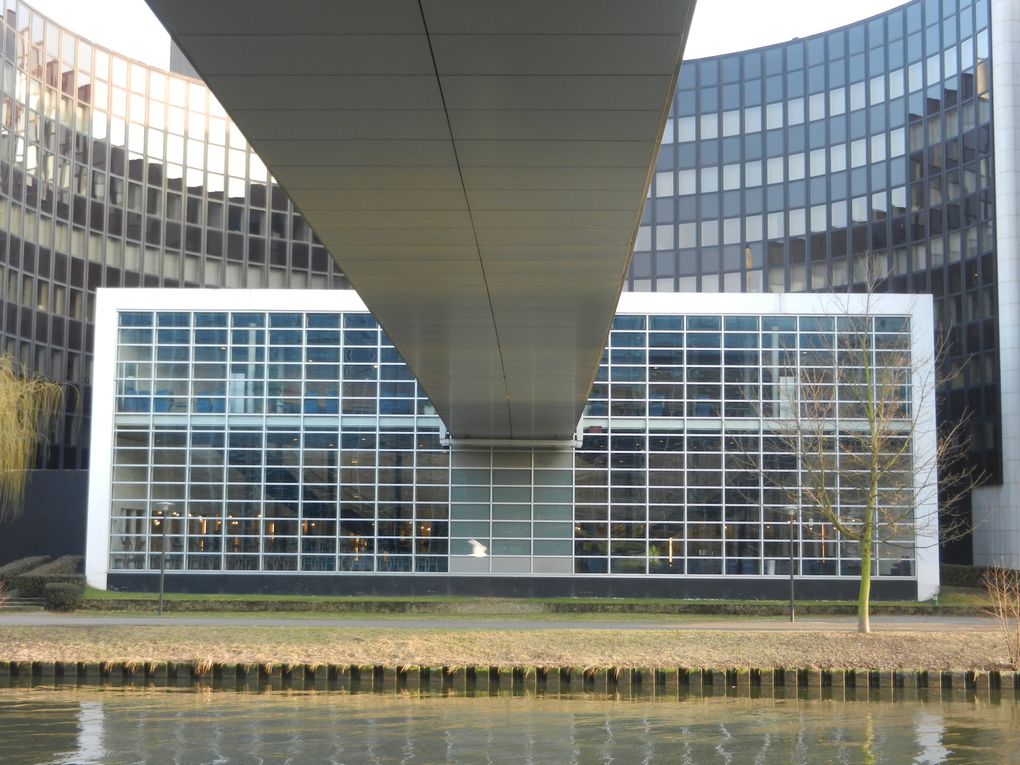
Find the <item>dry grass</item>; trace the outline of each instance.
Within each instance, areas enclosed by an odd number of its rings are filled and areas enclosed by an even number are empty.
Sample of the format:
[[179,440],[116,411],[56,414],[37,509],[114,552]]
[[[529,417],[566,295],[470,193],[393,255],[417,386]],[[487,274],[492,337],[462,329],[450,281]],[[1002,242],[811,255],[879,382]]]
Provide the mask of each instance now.
[[409,665],[413,666],[522,665],[526,666],[741,667],[795,666],[801,668],[956,669],[1005,669],[1009,662],[996,632],[883,632],[866,635],[838,631],[753,633],[669,630],[638,631],[553,629],[533,630],[458,630],[301,627],[253,627],[146,626],[142,627],[0,627],[0,660],[35,661],[115,661],[130,662],[169,661],[202,663]]

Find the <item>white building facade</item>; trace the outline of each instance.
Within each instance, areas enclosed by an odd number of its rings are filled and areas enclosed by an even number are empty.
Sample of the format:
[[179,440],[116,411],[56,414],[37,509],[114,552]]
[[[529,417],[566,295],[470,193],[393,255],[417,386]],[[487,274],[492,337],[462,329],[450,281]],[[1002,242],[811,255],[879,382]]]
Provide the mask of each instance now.
[[[807,381],[827,380],[834,400],[825,429],[834,456],[865,427],[842,373],[855,365],[898,370],[902,438],[910,459],[882,500],[895,507],[876,537],[874,570],[877,597],[932,597],[938,590],[938,569],[931,300],[919,296],[799,295],[623,295],[576,439],[562,444],[452,443],[428,399],[354,292],[117,290],[99,292],[86,569],[90,583],[103,588],[152,589],[164,566],[169,589],[201,591],[777,596],[784,594],[791,560],[803,597],[836,597],[855,592],[861,552],[811,500],[811,462],[790,440]],[[831,476],[837,518],[850,522],[862,512],[860,493],[846,469]],[[866,337],[867,365],[844,352],[846,338]]]

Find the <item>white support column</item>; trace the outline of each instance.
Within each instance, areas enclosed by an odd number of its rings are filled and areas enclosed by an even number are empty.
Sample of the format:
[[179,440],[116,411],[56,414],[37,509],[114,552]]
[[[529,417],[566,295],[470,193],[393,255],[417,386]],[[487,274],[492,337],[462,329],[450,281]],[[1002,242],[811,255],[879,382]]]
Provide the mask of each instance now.
[[85,572],[89,585],[106,590],[110,555],[111,491],[115,398],[117,330],[117,311],[108,289],[100,289],[97,293],[95,327],[95,352],[93,362],[92,416],[91,431],[88,511],[86,541]]
[[920,602],[937,597],[940,587],[939,563],[939,513],[937,492],[939,464],[936,456],[938,445],[934,376],[935,353],[934,346],[934,319],[933,300],[927,296],[912,298],[911,345],[911,359],[913,367],[913,398],[917,411],[912,441],[914,461],[917,598]]
[[1020,4],[1013,0],[991,0],[991,34],[995,175],[995,205],[997,240],[997,270],[1000,372],[999,376],[1002,428],[1003,483],[1001,487],[990,487],[976,491],[973,500],[974,533],[973,538],[974,561],[976,565],[1005,565],[1020,569]]

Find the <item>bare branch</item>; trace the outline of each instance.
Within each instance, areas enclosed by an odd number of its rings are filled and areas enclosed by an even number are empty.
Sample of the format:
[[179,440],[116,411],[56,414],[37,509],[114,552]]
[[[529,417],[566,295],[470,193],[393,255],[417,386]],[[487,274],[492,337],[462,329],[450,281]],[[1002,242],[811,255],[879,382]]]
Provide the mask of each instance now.
[[[770,433],[797,457],[802,478],[797,488],[787,488],[791,503],[819,514],[838,533],[840,541],[858,546],[861,558],[860,631],[869,631],[871,563],[893,547],[911,551],[910,560],[926,534],[937,545],[939,520],[985,478],[974,471],[965,459],[968,417],[940,429],[923,402],[931,402],[942,383],[938,374],[946,347],[941,337],[935,354],[928,356],[914,347],[911,327],[906,331],[881,323],[877,292],[883,291],[886,270],[881,259],[864,256],[855,258],[855,291],[864,297],[837,301],[837,306],[826,305],[821,312],[834,318],[833,330],[800,335],[799,355],[792,367],[793,379],[780,389],[786,400],[761,416],[770,423]],[[962,524],[951,517],[941,528],[942,539],[962,533]],[[918,446],[934,441],[934,449]]]
[[1009,662],[1013,669],[1020,669],[1020,572],[999,567],[993,567],[988,569],[982,578],[982,582],[991,600],[991,606],[984,611],[996,619],[1003,642],[1006,647]]

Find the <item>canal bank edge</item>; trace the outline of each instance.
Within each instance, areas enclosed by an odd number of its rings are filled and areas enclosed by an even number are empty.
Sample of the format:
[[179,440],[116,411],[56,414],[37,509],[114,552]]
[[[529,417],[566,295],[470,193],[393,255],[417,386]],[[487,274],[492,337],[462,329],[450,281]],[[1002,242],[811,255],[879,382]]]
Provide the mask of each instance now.
[[999,670],[980,671],[850,669],[826,670],[785,667],[720,669],[707,667],[676,668],[505,666],[433,666],[240,664],[201,662],[48,662],[0,661],[0,687],[71,687],[208,688],[219,690],[370,692],[485,695],[506,693],[559,694],[590,694],[625,697],[685,698],[689,696],[780,697],[887,699],[924,693],[927,697],[991,698],[1020,700],[1020,672]]

